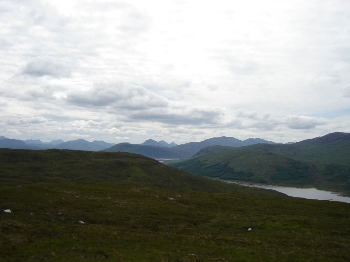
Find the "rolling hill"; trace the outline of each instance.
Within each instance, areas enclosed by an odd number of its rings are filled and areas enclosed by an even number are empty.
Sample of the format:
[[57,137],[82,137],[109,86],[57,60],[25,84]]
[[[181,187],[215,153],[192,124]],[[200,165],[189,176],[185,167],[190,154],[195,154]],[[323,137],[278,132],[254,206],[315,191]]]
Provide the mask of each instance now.
[[[128,153],[115,153],[49,149],[51,150],[26,150],[0,149],[0,184],[5,185],[18,185],[30,183],[59,182],[91,183],[95,182],[108,183],[115,183],[130,182],[166,188],[177,189],[184,189],[202,191],[222,192],[229,191],[246,191],[245,187],[239,187],[226,184],[221,182],[195,176],[162,164],[156,160],[139,155]],[[260,191],[250,191],[255,193]]]
[[205,261],[349,261],[350,229],[349,225],[350,211],[346,203],[300,199],[287,197],[274,191],[240,186],[191,175],[164,165],[155,160],[129,153],[92,152],[72,150],[24,150],[0,149],[0,247],[1,261]]
[[225,179],[257,183],[299,186],[299,187],[314,186],[317,188],[337,191],[350,194],[350,134],[344,133],[332,133],[325,136],[307,140],[292,144],[258,144],[239,148],[219,147],[218,146],[205,148],[188,160],[175,162],[169,165],[194,174]]

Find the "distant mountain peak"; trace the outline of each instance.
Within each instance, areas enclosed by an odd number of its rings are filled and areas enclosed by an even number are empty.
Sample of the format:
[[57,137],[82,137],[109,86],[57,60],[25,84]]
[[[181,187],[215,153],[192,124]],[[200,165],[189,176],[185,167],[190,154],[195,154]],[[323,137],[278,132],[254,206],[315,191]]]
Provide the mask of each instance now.
[[149,139],[147,140],[143,143],[141,145],[155,146],[162,147],[173,147],[177,145],[173,142],[170,144],[163,140],[159,141],[156,141],[152,139]]

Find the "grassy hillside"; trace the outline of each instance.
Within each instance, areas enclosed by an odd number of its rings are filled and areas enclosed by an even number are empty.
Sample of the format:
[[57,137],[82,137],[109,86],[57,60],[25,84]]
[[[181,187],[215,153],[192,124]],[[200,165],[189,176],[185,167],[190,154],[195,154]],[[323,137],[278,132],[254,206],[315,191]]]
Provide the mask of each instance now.
[[113,183],[130,182],[172,189],[183,189],[213,192],[226,192],[239,191],[254,194],[269,194],[276,195],[274,191],[256,190],[249,190],[245,187],[235,185],[231,185],[218,181],[191,175],[160,163],[155,160],[139,155],[128,153],[118,153],[96,152],[65,150],[44,150],[40,151],[24,150],[0,149],[0,181],[1,185],[10,185],[15,186],[29,183],[48,182],[65,182],[87,183],[96,182]]
[[267,183],[271,184],[281,182],[280,183],[301,185],[315,181],[314,174],[314,169],[311,165],[275,154],[255,151],[244,148],[240,148],[238,149],[228,149],[215,153],[206,154],[195,157],[185,161],[177,162],[171,165],[181,170],[191,173],[204,176],[215,177],[222,179],[227,179],[259,183]]
[[273,191],[239,186],[190,175],[166,166],[154,160],[138,155],[123,153],[90,152],[63,150],[34,151],[26,150],[0,150],[0,261],[188,261],[349,261],[350,233],[350,213],[349,204],[333,202],[297,199],[286,197]]
[[[333,202],[296,199],[256,196],[238,193],[208,193],[196,191],[172,190],[126,183],[34,183],[19,187],[11,186],[0,186],[0,245],[1,261],[165,261],[349,261],[350,233],[349,219],[350,213],[349,204]],[[11,209],[11,214],[1,211]]]
[[334,133],[326,136],[288,145],[278,145],[260,144],[239,148],[217,147],[209,147],[199,152],[191,159],[168,164],[172,166],[190,173],[205,176],[249,182],[296,186],[314,186],[318,188],[337,191],[350,194],[350,135],[342,133]]

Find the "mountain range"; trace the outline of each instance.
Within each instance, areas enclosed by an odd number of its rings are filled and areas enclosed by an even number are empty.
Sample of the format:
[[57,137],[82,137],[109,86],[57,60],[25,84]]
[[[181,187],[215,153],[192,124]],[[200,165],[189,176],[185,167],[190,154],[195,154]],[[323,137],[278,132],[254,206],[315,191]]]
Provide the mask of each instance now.
[[83,139],[79,139],[65,142],[61,140],[56,140],[49,142],[43,142],[40,140],[25,140],[25,141],[7,138],[2,136],[0,140],[0,148],[21,149],[41,150],[46,149],[64,149],[88,151],[124,152],[134,153],[143,155],[147,157],[158,159],[171,159],[188,158],[192,156],[202,149],[209,146],[217,145],[233,147],[240,147],[259,143],[274,144],[274,142],[269,141],[258,138],[252,138],[244,140],[240,140],[232,137],[220,137],[212,138],[199,142],[193,142],[177,145],[174,143],[168,143],[164,141],[157,141],[150,139],[141,144],[120,143],[116,145],[102,141],[96,141],[90,142]]
[[240,147],[259,143],[274,144],[274,142],[269,141],[257,138],[255,139],[251,138],[243,141],[232,137],[224,137],[218,137],[207,139],[203,141],[199,142],[192,142],[179,145],[171,147],[162,147],[151,145],[145,145],[145,143],[141,145],[124,143],[118,144],[104,150],[104,151],[109,152],[127,152],[140,154],[149,157],[157,159],[180,158],[180,159],[192,157],[195,154],[202,149],[209,146],[218,145],[232,147]]
[[102,141],[96,141],[90,142],[83,139],[79,139],[65,142],[62,140],[54,140],[50,142],[43,142],[39,140],[23,140],[25,141],[14,139],[10,139],[2,136],[0,140],[0,148],[19,149],[39,150],[54,149],[68,149],[72,150],[93,151],[99,151],[103,150],[112,146],[113,144]]

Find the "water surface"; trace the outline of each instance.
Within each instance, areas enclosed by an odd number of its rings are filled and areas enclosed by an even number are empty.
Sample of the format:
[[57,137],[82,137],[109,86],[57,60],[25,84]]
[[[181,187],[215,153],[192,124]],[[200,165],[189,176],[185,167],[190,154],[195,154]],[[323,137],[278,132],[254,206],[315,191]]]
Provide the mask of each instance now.
[[236,183],[241,185],[254,187],[267,189],[271,189],[285,194],[292,197],[298,197],[308,199],[324,200],[335,201],[350,203],[350,197],[341,196],[336,193],[328,191],[320,190],[313,188],[303,188],[287,187],[270,185],[252,184],[240,183],[229,181],[225,181],[231,183]]

